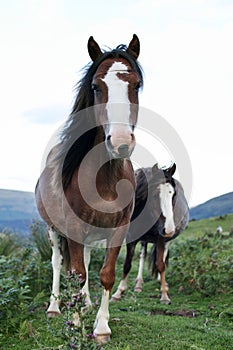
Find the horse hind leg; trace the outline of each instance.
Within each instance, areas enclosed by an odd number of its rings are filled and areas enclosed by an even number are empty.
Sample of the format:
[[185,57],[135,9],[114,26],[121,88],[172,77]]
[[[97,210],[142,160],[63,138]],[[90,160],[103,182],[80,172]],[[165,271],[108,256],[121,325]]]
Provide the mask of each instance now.
[[160,251],[158,254],[158,270],[160,274],[161,293],[160,303],[167,304],[167,305],[171,303],[171,301],[168,295],[169,288],[165,278],[166,260],[168,253],[168,249],[169,243],[167,242],[164,247],[162,256]]
[[141,243],[141,248],[140,252],[139,265],[138,274],[136,280],[136,284],[134,290],[136,292],[142,292],[142,286],[144,281],[143,280],[143,270],[145,254],[145,244]]
[[50,299],[50,304],[47,310],[47,316],[50,317],[56,316],[61,314],[59,307],[60,301],[59,302],[60,280],[60,273],[61,271],[63,258],[61,254],[60,239],[59,235],[58,234],[55,230],[50,227],[48,232],[50,241],[51,242],[52,252],[52,264],[53,274],[52,291]]

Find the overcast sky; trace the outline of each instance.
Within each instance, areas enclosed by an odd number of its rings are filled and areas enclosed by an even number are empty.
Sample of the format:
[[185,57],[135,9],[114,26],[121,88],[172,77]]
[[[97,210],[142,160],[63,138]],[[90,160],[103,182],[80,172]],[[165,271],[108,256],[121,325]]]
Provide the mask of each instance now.
[[[193,176],[190,206],[198,204],[211,198],[233,190],[233,149],[232,145],[233,89],[233,0],[130,0],[107,1],[47,0],[0,0],[0,40],[1,44],[0,67],[1,118],[0,133],[0,188],[33,191],[39,174],[44,150],[51,136],[58,127],[68,117],[75,95],[74,86],[80,78],[80,69],[90,61],[86,48],[88,37],[92,34],[102,48],[106,46],[113,48],[122,43],[128,44],[135,32],[141,40],[141,51],[139,59],[145,74],[145,85],[140,97],[140,105],[157,113],[173,128],[185,146],[191,162]],[[172,159],[172,151],[164,152],[159,148],[167,145],[156,145],[151,148],[160,165],[167,165]],[[139,132],[139,143],[143,143],[142,136]],[[178,170],[184,164],[177,164]]]

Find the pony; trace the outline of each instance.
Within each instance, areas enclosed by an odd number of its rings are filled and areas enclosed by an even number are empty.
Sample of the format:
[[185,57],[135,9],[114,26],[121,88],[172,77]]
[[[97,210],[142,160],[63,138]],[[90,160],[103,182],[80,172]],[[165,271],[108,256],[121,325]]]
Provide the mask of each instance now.
[[106,240],[106,255],[100,274],[102,289],[101,305],[97,313],[94,328],[94,335],[99,343],[106,343],[110,338],[111,330],[108,324],[109,318],[109,298],[115,279],[115,265],[120,249],[128,230],[134,205],[135,181],[134,172],[130,158],[135,146],[135,136],[134,131],[138,117],[139,91],[143,84],[143,76],[142,69],[137,60],[140,50],[140,41],[135,33],[128,46],[120,45],[115,49],[103,52],[92,36],[88,40],[88,52],[92,61],[86,68],[83,76],[78,85],[78,90],[72,111],[60,134],[60,140],[49,152],[44,169],[37,183],[35,192],[37,207],[42,218],[47,224],[52,250],[53,283],[49,306],[47,312],[48,316],[60,315],[58,295],[59,296],[60,273],[63,261],[67,266],[67,270],[77,273],[82,287],[85,283],[87,274],[85,265],[84,252],[84,247],[97,240]]
[[[135,291],[142,292],[143,277],[142,277],[144,258],[147,253],[147,243],[153,243],[152,253],[149,260],[152,267],[152,276],[157,270],[159,273],[159,278],[161,285],[161,303],[170,304],[170,299],[168,295],[168,285],[165,279],[165,270],[168,259],[169,247],[170,241],[176,238],[186,227],[189,220],[189,210],[188,206],[181,183],[177,180],[173,178],[176,168],[175,162],[169,169],[160,169],[156,163],[153,167],[138,169],[135,173],[137,184],[135,198],[135,208],[131,220],[131,224],[126,239],[126,243],[127,251],[125,259],[122,278],[116,292],[112,296],[112,301],[119,300],[127,288],[127,280],[131,267],[136,245],[140,241],[141,245],[138,276],[137,274]],[[135,231],[142,229],[141,222],[136,219],[144,209],[145,212],[144,220],[150,222],[150,228],[144,233],[135,239]],[[136,220],[137,226],[132,224]],[[149,192],[151,195],[148,200]]]

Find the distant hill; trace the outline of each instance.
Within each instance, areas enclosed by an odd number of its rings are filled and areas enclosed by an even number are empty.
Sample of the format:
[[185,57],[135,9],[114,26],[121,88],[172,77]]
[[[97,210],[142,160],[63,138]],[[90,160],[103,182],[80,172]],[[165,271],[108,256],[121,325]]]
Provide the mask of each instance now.
[[36,206],[35,200],[34,193],[28,192],[0,189],[0,230],[9,229],[15,232],[22,234],[28,234],[30,226],[33,220],[39,217]]
[[209,218],[211,217],[222,216],[226,214],[232,214],[233,212],[233,192],[228,193],[211,199],[204,203],[196,206],[190,209],[190,220],[196,219],[196,220]]
[[[35,200],[34,193],[28,192],[0,189],[0,231],[7,228],[22,235],[28,235],[30,231],[29,229],[33,219],[38,219],[39,215],[36,206]],[[205,218],[213,217],[233,213],[233,192],[231,192],[212,199],[211,199],[206,202],[195,207],[190,209],[190,220],[196,219],[197,220]]]

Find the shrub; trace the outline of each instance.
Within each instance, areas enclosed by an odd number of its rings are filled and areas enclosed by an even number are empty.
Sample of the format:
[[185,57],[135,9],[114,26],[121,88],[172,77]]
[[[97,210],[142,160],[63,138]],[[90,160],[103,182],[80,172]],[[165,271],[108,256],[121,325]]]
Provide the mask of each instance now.
[[50,262],[43,262],[37,252],[31,248],[22,248],[17,252],[17,256],[1,256],[0,261],[0,323],[2,331],[6,334],[10,332],[13,333],[17,331],[21,323],[29,317],[32,310],[43,302],[45,296],[43,291],[45,290],[49,292],[49,287],[52,280],[52,274]]
[[51,259],[51,257],[52,253],[50,243],[49,241],[47,232],[46,227],[41,221],[34,221],[30,227],[34,241],[39,253],[40,253],[42,261],[52,260]]
[[10,232],[6,231],[2,231],[4,232],[0,233],[0,256],[9,256],[16,252],[18,250],[19,246],[16,241],[16,236]]
[[174,241],[170,250],[170,257],[167,278],[171,285],[177,285],[178,289],[181,286],[190,291],[197,290],[206,295],[212,295],[221,292],[228,291],[231,287],[231,282],[233,279],[233,264],[232,247],[233,241],[232,237],[223,240],[217,235],[210,237],[206,234],[201,237],[194,239],[189,239],[185,241]]

